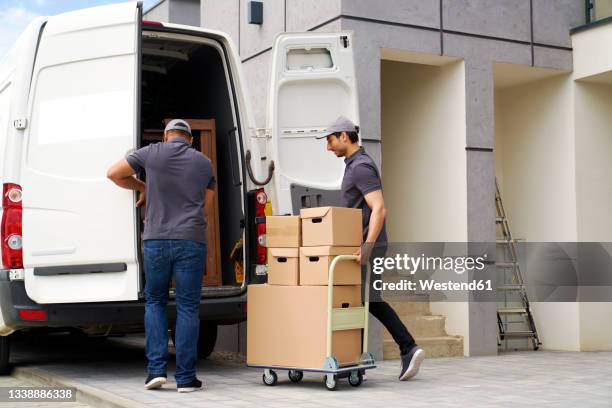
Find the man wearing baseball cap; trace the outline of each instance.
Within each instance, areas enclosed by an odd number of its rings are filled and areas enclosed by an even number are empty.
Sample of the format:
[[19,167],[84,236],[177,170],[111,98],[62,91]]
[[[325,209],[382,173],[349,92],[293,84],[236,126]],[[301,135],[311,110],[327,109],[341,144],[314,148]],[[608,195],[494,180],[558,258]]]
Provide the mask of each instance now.
[[[382,184],[379,171],[373,160],[359,144],[358,127],[350,120],[344,116],[340,116],[326,128],[325,132],[318,139],[327,138],[327,150],[331,151],[338,157],[344,157],[345,165],[345,171],[341,187],[341,196],[344,207],[358,208],[362,209],[362,219],[364,246],[355,253],[358,257],[358,262],[365,261],[370,263],[370,272],[372,268],[371,261],[377,257],[383,257],[387,248],[387,236],[385,222],[386,211],[382,191]],[[416,345],[415,341],[391,306],[382,299],[379,291],[375,291],[370,284],[369,312],[374,316],[384,325],[400,348],[401,356],[401,368],[399,379],[403,381],[416,375],[425,356],[424,351]],[[362,276],[369,272],[367,266],[362,262]]]
[[[197,347],[199,332],[199,309],[203,276],[207,250],[205,237],[206,217],[213,200],[216,183],[212,162],[205,155],[191,147],[193,139],[190,126],[185,120],[176,119],[169,122],[165,128],[163,142],[151,144],[132,153],[112,166],[108,172],[108,177],[118,186],[140,192],[136,207],[146,204],[145,226],[143,236],[144,246],[145,294],[146,299],[145,312],[146,353],[148,360],[148,376],[145,382],[145,389],[159,388],[166,383],[168,328],[166,313],[170,281],[173,276],[176,283],[176,371],[175,375],[178,392],[189,392],[202,389],[202,382],[196,378]],[[146,171],[146,185],[134,176],[141,170]]]

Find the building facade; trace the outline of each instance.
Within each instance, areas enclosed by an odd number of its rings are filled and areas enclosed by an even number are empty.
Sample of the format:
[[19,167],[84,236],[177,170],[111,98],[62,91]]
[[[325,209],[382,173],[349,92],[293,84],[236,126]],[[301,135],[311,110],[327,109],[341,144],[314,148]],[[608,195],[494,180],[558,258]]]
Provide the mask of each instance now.
[[[612,191],[603,181],[612,171],[604,152],[612,154],[612,141],[607,139],[612,128],[612,89],[608,54],[592,67],[593,53],[609,53],[603,44],[611,39],[607,3],[596,1],[592,9],[584,0],[263,0],[263,24],[248,24],[248,0],[201,0],[199,25],[228,32],[238,47],[247,79],[257,126],[266,128],[266,100],[273,39],[280,32],[351,30],[354,34],[354,52],[360,104],[360,125],[363,144],[381,167],[389,218],[389,237],[394,242],[493,242],[496,238],[495,177],[499,183],[515,235],[529,241],[612,241],[612,217],[604,211],[612,202]],[[612,330],[598,326],[599,318],[612,312],[611,304],[579,303],[537,303],[533,307],[544,348],[556,350],[612,350]],[[498,353],[496,304],[491,302],[432,302],[424,313],[443,318],[443,329],[430,335],[450,351],[439,355],[486,355]],[[379,358],[389,340],[374,321],[371,342]],[[573,28],[584,26],[599,18],[598,26],[571,33]],[[179,0],[167,0],[156,8],[179,7]],[[165,21],[181,23],[170,15]],[[146,18],[155,19],[150,10]],[[408,317],[416,326],[420,322]]]

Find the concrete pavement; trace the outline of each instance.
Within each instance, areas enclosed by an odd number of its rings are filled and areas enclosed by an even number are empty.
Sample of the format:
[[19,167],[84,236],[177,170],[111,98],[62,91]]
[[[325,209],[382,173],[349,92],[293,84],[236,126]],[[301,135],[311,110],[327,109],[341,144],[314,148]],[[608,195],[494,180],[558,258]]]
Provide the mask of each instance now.
[[352,387],[342,379],[337,391],[331,392],[324,388],[321,375],[307,374],[301,384],[292,384],[283,372],[279,372],[279,383],[273,387],[262,385],[260,370],[246,368],[243,363],[229,359],[225,354],[199,363],[198,376],[206,382],[206,391],[178,395],[172,377],[174,366],[169,367],[169,383],[160,391],[144,391],[145,365],[143,339],[139,337],[112,339],[100,344],[79,342],[63,336],[52,336],[16,345],[13,361],[19,367],[18,372],[34,369],[50,378],[63,378],[130,402],[130,406],[166,407],[241,406],[290,407],[351,407],[369,404],[388,407],[514,407],[521,406],[554,407],[609,407],[612,399],[612,352],[579,353],[531,352],[512,353],[494,357],[444,358],[426,360],[419,376],[408,382],[397,382],[399,361],[382,361],[378,368],[368,372],[367,381],[359,388]]

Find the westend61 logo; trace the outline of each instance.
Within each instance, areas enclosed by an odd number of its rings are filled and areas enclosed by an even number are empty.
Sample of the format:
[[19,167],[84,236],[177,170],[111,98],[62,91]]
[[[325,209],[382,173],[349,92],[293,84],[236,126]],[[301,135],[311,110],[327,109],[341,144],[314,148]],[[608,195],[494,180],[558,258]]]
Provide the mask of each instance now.
[[418,271],[453,271],[460,275],[466,272],[475,270],[482,271],[485,267],[484,261],[487,257],[487,254],[477,257],[461,256],[453,257],[449,256],[443,257],[432,257],[422,254],[418,257],[409,256],[408,254],[397,254],[393,257],[377,257],[373,259],[372,272],[379,275],[386,271],[394,270],[397,271],[408,271],[412,276]]

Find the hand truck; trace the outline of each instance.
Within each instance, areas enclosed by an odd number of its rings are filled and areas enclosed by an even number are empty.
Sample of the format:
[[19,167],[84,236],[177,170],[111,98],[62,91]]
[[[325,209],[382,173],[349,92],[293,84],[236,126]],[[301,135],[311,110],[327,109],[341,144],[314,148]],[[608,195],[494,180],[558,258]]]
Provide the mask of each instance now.
[[[304,372],[325,373],[324,382],[325,387],[331,391],[336,390],[339,378],[348,378],[349,384],[356,387],[362,384],[365,371],[376,367],[373,355],[368,352],[368,328],[369,306],[369,273],[366,274],[363,306],[346,308],[333,308],[333,293],[334,271],[338,261],[354,261],[358,258],[354,255],[338,255],[332,261],[329,268],[328,287],[328,293],[326,347],[326,357],[322,368],[307,368],[276,366],[252,365],[248,367],[263,368],[263,374],[262,379],[264,384],[271,386],[277,384],[278,376],[274,370],[288,371],[288,376],[291,381],[296,383],[302,380]],[[332,334],[334,330],[363,329],[363,348],[360,360],[355,362],[340,364],[332,354]]]

